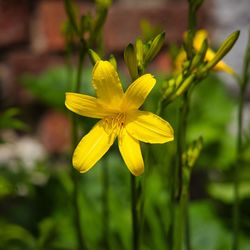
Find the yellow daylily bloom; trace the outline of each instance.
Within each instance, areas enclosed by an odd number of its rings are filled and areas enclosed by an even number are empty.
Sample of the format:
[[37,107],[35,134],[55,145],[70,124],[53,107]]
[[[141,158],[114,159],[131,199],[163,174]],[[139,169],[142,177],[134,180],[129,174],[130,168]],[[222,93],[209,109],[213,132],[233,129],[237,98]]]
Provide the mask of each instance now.
[[152,75],[146,74],[140,77],[132,83],[124,94],[118,74],[110,62],[99,60],[94,67],[92,84],[96,92],[96,97],[76,93],[68,92],[66,94],[65,104],[68,109],[80,115],[95,118],[101,119],[90,131],[90,132],[81,139],[73,154],[73,165],[79,172],[84,173],[93,167],[109,149],[117,137],[120,152],[128,168],[133,175],[137,176],[143,173],[144,169],[144,164],[139,141],[150,143],[165,143],[173,140],[173,129],[169,123],[153,113],[139,110],[148,95],[154,86],[156,81]]
[[[195,35],[194,37],[193,44],[195,50],[198,51],[201,49],[202,44],[204,40],[208,38],[208,34],[206,30],[198,30]],[[183,48],[181,50],[177,56],[176,60],[175,61],[175,69],[176,73],[182,72],[181,71],[182,67],[182,63],[186,60],[186,53]],[[229,66],[221,60],[221,61],[214,66],[213,70],[219,71],[223,71],[230,74],[235,74],[234,70]],[[205,58],[206,61],[210,61],[214,58],[215,54],[215,52],[210,48],[208,48],[206,53]]]

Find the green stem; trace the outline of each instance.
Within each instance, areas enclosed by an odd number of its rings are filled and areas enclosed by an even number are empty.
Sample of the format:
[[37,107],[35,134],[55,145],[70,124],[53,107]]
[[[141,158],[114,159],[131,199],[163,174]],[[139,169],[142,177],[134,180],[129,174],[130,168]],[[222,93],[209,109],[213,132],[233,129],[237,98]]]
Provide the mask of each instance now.
[[72,173],[72,177],[74,185],[73,186],[73,199],[74,217],[74,222],[76,230],[76,232],[78,240],[78,249],[81,250],[87,249],[83,235],[81,225],[81,221],[79,203],[78,199],[79,187],[79,182],[78,173],[76,173],[73,169]]
[[76,83],[75,84],[74,89],[73,91],[78,93],[79,91],[80,93],[80,90],[82,78],[83,63],[86,55],[87,53],[87,48],[84,41],[82,40],[80,44],[80,48],[78,64],[77,71]]
[[192,249],[191,244],[191,233],[190,226],[189,211],[189,193],[188,195],[186,204],[185,219],[186,223],[185,232],[186,246],[186,250],[190,250]]
[[138,248],[139,250],[142,243],[144,230],[144,225],[145,219],[144,215],[145,211],[145,196],[147,191],[146,188],[146,184],[148,179],[149,171],[149,145],[145,145],[144,158],[145,159],[144,174],[143,174],[141,182],[139,182],[141,189],[140,188],[141,192],[137,195],[137,197],[140,196],[139,211],[139,213],[140,217],[138,222],[139,224],[139,246]]
[[138,198],[137,191],[136,182],[136,178],[135,176],[131,174],[131,203],[132,221],[132,228],[133,236],[132,243],[132,249],[134,250],[138,250],[139,248],[139,227],[137,209]]
[[[187,90],[183,96],[183,101],[182,105],[180,109],[179,120],[179,125],[177,133],[177,163],[175,183],[175,195],[177,203],[177,210],[176,215],[174,215],[175,220],[174,225],[174,235],[173,250],[181,250],[182,246],[184,231],[186,232],[185,242],[187,249],[191,249],[191,242],[189,237],[190,231],[189,224],[187,223],[188,219],[188,208],[189,186],[189,182],[187,183],[182,179],[186,176],[183,175],[184,167],[185,167],[182,158],[185,149],[186,141],[187,120],[189,109],[189,94]],[[202,2],[197,5],[194,1],[189,0],[188,25],[188,36],[186,42],[187,50],[186,48],[187,56],[188,60],[192,61],[194,56],[193,47],[193,40],[195,33],[197,21],[196,18],[196,13]]]
[[[85,241],[83,235],[81,224],[80,208],[78,196],[79,196],[79,177],[77,173],[75,172],[74,168],[71,168],[71,174],[73,185],[73,194],[72,200],[73,198],[74,219],[75,228],[78,241],[78,248],[79,250],[83,250],[87,249]],[[75,85],[73,91],[75,92],[79,92],[82,76],[82,70],[84,58],[86,54],[86,51],[85,51],[83,46],[81,46],[78,64],[77,75]],[[77,145],[78,141],[77,128],[77,124],[76,117],[73,113],[72,120],[72,153],[73,151]]]
[[[174,243],[173,250],[178,250],[182,249],[183,240],[183,236],[184,228],[186,228],[184,223],[183,223],[186,217],[187,208],[188,200],[188,190],[184,189],[183,188],[181,194],[180,198],[179,205],[176,212],[175,230],[174,237]],[[189,249],[191,248],[186,248]]]
[[250,63],[250,31],[249,29],[248,37],[248,41],[246,50],[245,55],[243,69],[242,78],[241,80],[238,76],[237,79],[240,86],[239,100],[238,121],[237,144],[237,161],[235,165],[234,174],[234,196],[235,198],[233,210],[233,242],[232,249],[235,250],[239,250],[239,230],[240,226],[239,219],[240,211],[239,188],[240,184],[239,175],[239,170],[241,166],[242,163],[241,158],[242,149],[243,123],[242,124],[243,117],[243,113],[245,94],[250,75],[249,69]]
[[175,220],[174,223],[174,229],[173,250],[181,250],[183,238],[185,219],[185,211],[187,206],[188,188],[184,188],[183,181],[183,163],[182,156],[184,151],[186,134],[187,123],[187,119],[189,107],[188,93],[185,91],[183,98],[179,113],[179,123],[177,134],[177,162],[175,178],[174,187],[174,194],[177,210],[174,215]]
[[239,248],[239,208],[240,210],[239,203],[239,185],[240,183],[238,173],[239,175],[238,170],[241,164],[240,153],[241,155],[242,143],[242,117],[243,113],[244,95],[243,88],[241,88],[240,95],[239,103],[238,122],[237,144],[237,154],[238,156],[236,165],[235,163],[234,174],[234,196],[233,217],[233,233],[234,231],[233,238],[233,250],[238,250]]
[[109,244],[109,201],[108,203],[109,197],[109,176],[107,162],[107,158],[104,162],[104,165],[102,169],[102,179],[103,183],[102,196],[102,217],[103,235],[103,248],[107,250],[109,250],[110,249]]

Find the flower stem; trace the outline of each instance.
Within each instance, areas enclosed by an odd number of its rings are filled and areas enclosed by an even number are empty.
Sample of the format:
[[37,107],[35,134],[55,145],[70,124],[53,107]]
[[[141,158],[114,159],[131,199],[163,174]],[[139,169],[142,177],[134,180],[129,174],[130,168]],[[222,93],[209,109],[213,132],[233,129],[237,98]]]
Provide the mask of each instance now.
[[87,249],[83,235],[81,225],[80,211],[78,197],[79,183],[79,179],[77,174],[73,169],[72,171],[73,187],[73,199],[74,217],[74,222],[77,236],[78,242],[78,248],[79,250],[83,250]]
[[242,163],[241,155],[242,149],[243,124],[242,122],[243,120],[243,113],[245,94],[250,75],[249,69],[250,63],[250,31],[249,29],[248,37],[248,41],[246,50],[245,55],[243,68],[242,79],[238,77],[237,76],[237,80],[240,86],[238,114],[238,121],[237,144],[237,161],[234,168],[234,195],[233,218],[233,242],[232,249],[234,250],[238,250],[239,248],[239,219],[240,211],[239,188],[240,184],[239,175],[239,168],[241,167]]
[[109,202],[108,204],[109,196],[109,176],[107,162],[107,158],[104,162],[104,165],[102,169],[102,179],[103,183],[102,184],[103,188],[102,189],[102,213],[103,239],[103,248],[107,250],[109,250],[110,249],[109,244]]
[[183,240],[183,236],[185,225],[185,217],[187,208],[188,192],[188,187],[184,186],[183,181],[183,163],[182,156],[184,151],[186,134],[187,123],[187,119],[189,107],[188,93],[186,92],[183,97],[182,102],[179,113],[179,125],[177,133],[177,164],[174,185],[174,195],[177,208],[174,212],[174,216],[175,220],[174,223],[174,229],[173,250],[181,250]]
[[[75,172],[74,168],[71,168],[71,174],[73,185],[73,192],[72,197],[73,201],[74,221],[75,227],[78,243],[78,248],[79,250],[83,250],[87,249],[85,241],[83,235],[81,224],[81,220],[78,195],[79,193],[79,177],[77,173]],[[82,76],[82,72],[83,62],[86,54],[86,50],[85,50],[83,45],[81,45],[78,64],[76,81],[74,86],[73,87],[73,91],[75,92],[79,92]],[[72,120],[72,153],[73,151],[77,145],[78,141],[76,116],[73,113]]]
[[234,196],[233,217],[233,250],[238,250],[239,248],[239,208],[240,210],[239,201],[239,187],[240,183],[238,173],[239,175],[238,170],[241,164],[240,153],[241,153],[242,145],[242,117],[243,113],[244,91],[242,94],[242,89],[241,87],[239,102],[238,123],[237,144],[237,161],[235,165],[234,172]]
[[131,174],[131,203],[132,221],[132,238],[133,236],[132,243],[132,249],[134,250],[138,250],[139,248],[139,227],[138,218],[137,207],[138,199],[136,183],[136,178],[135,176]]

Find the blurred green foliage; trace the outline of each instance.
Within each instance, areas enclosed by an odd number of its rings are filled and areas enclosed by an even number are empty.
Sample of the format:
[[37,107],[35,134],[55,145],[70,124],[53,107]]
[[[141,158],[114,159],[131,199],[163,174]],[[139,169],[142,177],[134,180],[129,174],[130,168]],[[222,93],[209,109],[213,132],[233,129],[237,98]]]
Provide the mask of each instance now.
[[20,109],[16,108],[12,107],[14,108],[9,108],[2,113],[1,112],[0,121],[0,129],[7,129],[26,130],[28,129],[28,126],[23,122],[19,119],[17,118],[20,113]]

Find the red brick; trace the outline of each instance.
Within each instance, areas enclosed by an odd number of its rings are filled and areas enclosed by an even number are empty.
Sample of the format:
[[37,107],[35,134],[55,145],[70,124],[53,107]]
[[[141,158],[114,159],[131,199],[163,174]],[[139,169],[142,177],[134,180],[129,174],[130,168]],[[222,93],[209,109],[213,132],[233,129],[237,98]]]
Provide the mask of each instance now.
[[[31,25],[31,35],[32,47],[35,52],[42,53],[52,51],[63,51],[65,47],[64,46],[64,39],[62,34],[62,30],[63,24],[67,19],[67,17],[64,9],[64,5],[63,1],[46,1],[44,0],[38,4],[34,20]],[[89,9],[88,4],[81,4],[80,7],[82,9]]]
[[[186,1],[179,3],[170,3],[158,6],[152,6],[151,8],[139,6],[137,7],[129,5],[114,4],[111,8],[109,12],[104,31],[104,40],[107,51],[122,51],[127,44],[135,39],[140,33],[140,23],[142,19],[146,19],[153,25],[160,25],[166,32],[167,43],[181,41],[182,34],[187,28],[187,12],[188,10]],[[63,3],[62,1],[43,1],[38,6],[35,20],[32,25],[32,43],[34,50],[38,52],[55,51],[60,51],[64,49],[64,40],[61,34],[61,28],[63,23],[66,19]],[[94,8],[93,5],[87,5],[81,2],[80,6],[81,12]],[[204,24],[204,11],[200,15]]]
[[49,111],[41,118],[40,123],[38,130],[38,135],[40,139],[46,150],[50,153],[59,153],[64,152],[69,149],[71,140],[71,131],[69,119],[62,113],[61,113],[54,111]]
[[172,68],[172,61],[170,56],[167,52],[166,50],[162,50],[157,56],[154,60],[150,67],[153,72],[157,71],[156,72],[158,73],[167,74],[171,72]]
[[7,47],[14,44],[20,43],[27,42],[29,38],[29,17],[30,17],[28,0],[1,0],[0,3],[0,47]]
[[25,91],[20,83],[20,77],[25,73],[38,74],[52,66],[64,63],[64,58],[59,56],[53,55],[34,55],[29,52],[31,51],[14,51],[9,54],[4,65],[4,70],[5,74],[3,74],[4,78],[3,79],[3,91],[2,96],[7,100],[9,105],[16,105],[14,104],[22,105],[26,105],[30,103],[31,99],[30,95]]
[[[126,45],[130,42],[133,42],[138,35],[139,37],[141,33],[140,26],[141,20],[148,20],[150,24],[161,27],[166,33],[166,39],[167,43],[179,42],[181,41],[183,32],[187,29],[187,23],[188,7],[186,2],[177,3],[170,3],[162,5],[156,5],[149,8],[148,6],[142,7],[115,5],[111,8],[106,22],[104,31],[105,37],[104,36],[105,43],[107,50],[112,51],[118,51],[123,50]],[[199,22],[200,20],[203,24],[205,20],[204,10],[199,15]]]

